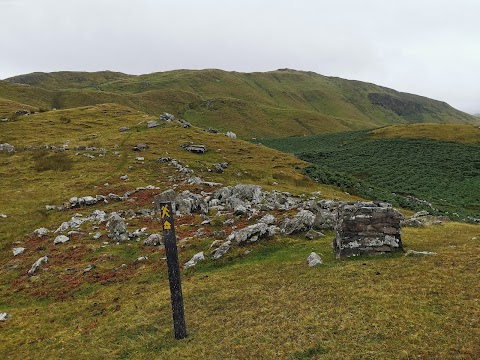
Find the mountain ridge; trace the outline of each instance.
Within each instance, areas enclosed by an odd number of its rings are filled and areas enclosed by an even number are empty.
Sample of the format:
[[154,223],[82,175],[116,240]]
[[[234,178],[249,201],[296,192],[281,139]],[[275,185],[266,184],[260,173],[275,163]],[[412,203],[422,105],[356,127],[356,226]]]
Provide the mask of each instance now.
[[480,124],[478,118],[455,109],[446,103],[417,95],[401,92],[371,83],[326,76],[311,72],[283,69],[273,71],[245,73],[212,69],[200,70],[176,70],[140,75],[131,75],[112,71],[34,73],[17,76],[0,81],[0,97],[37,107],[62,109],[106,103],[119,103],[157,116],[166,110],[199,126],[218,128],[222,131],[232,130],[242,137],[274,137],[294,135],[309,135],[321,133],[375,128],[394,124],[427,122]]

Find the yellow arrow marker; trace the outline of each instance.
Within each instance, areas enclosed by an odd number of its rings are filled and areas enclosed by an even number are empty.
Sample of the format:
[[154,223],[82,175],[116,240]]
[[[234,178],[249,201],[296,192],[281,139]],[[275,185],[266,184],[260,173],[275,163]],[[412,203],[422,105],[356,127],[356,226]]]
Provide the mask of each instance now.
[[168,217],[170,217],[169,210],[167,206],[168,205],[164,205],[163,207],[162,205],[161,211],[162,209],[162,213],[161,218]]
[[163,225],[163,227],[165,230],[169,230],[171,229],[171,225],[169,221],[165,221]]

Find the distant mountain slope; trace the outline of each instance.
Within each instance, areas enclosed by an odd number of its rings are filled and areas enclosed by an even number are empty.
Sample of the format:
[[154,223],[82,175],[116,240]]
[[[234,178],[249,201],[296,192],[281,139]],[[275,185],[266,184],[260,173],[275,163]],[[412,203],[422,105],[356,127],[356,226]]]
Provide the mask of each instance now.
[[454,109],[446,103],[415,95],[403,93],[373,84],[323,76],[315,73],[285,69],[262,73],[242,73],[217,70],[180,70],[136,76],[107,71],[93,73],[75,72],[35,73],[13,77],[0,82],[0,97],[24,103],[51,108],[68,108],[103,103],[120,103],[156,115],[166,111],[182,117],[197,125],[217,128],[223,131],[232,130],[242,137],[265,137],[295,135],[308,135],[321,133],[375,128],[393,124],[427,122],[470,124],[480,123],[478,118]]

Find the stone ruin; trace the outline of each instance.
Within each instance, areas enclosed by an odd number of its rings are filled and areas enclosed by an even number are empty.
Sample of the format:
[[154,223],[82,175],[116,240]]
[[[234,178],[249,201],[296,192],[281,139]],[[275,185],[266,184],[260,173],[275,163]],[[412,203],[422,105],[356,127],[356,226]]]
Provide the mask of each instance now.
[[404,216],[389,204],[380,202],[359,202],[353,203],[349,203],[340,203],[337,212],[336,237],[333,243],[333,246],[337,259],[354,256],[365,255],[372,255],[388,253],[396,251],[403,251],[401,236],[401,221]]

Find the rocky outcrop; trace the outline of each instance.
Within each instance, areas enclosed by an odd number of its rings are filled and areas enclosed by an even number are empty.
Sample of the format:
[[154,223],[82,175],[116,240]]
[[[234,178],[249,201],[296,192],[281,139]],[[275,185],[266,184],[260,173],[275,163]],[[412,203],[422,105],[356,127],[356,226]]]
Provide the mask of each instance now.
[[339,205],[338,210],[336,229],[336,238],[333,244],[334,250],[337,258],[343,258],[352,256],[389,253],[395,251],[403,251],[401,236],[401,229],[400,222],[403,218],[403,214],[392,208],[391,204],[375,202],[358,202],[354,203],[343,203]]
[[39,258],[32,266],[30,270],[28,271],[28,275],[31,276],[35,274],[38,270],[42,264],[44,264],[48,263],[48,256],[44,256],[44,257]]
[[307,257],[307,260],[309,267],[313,267],[318,265],[323,264],[323,262],[321,258],[317,253],[313,252]]
[[281,232],[287,235],[293,234],[301,232],[305,232],[310,230],[314,224],[315,216],[311,211],[307,210],[302,210],[297,213],[294,217],[289,219],[285,219],[280,226]]
[[116,213],[112,213],[108,220],[107,226],[109,229],[109,233],[108,237],[113,240],[121,242],[123,241],[127,241],[129,238],[127,227],[124,220],[121,216]]
[[206,260],[205,259],[203,251],[196,254],[188,261],[183,265],[184,269],[186,269],[194,266],[200,261]]
[[7,153],[11,153],[15,152],[15,148],[14,146],[7,143],[2,143],[4,144],[0,144],[0,151],[6,151]]

